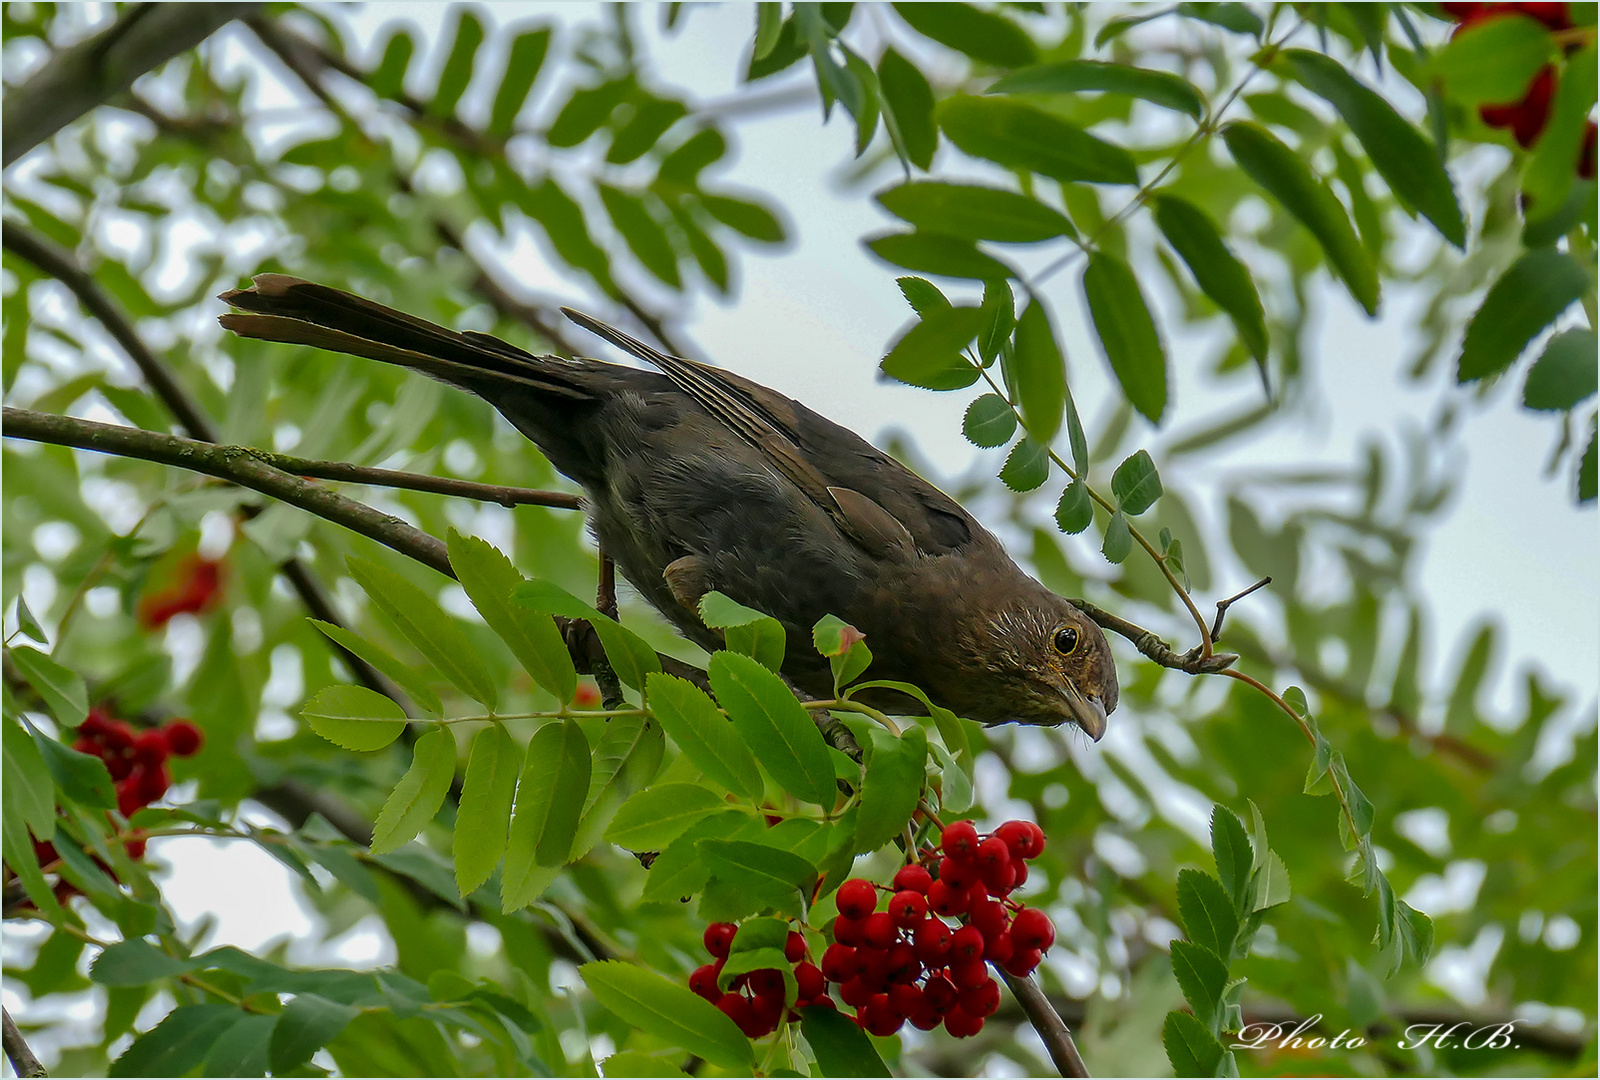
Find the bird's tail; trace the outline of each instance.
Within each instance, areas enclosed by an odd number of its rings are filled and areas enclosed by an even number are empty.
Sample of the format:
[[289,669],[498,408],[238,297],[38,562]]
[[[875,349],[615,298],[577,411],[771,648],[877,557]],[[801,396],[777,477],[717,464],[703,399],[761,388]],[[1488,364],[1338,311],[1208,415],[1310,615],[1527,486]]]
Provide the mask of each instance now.
[[220,325],[240,336],[278,342],[308,345],[406,367],[496,400],[495,390],[519,390],[585,402],[593,396],[584,386],[578,369],[566,371],[563,362],[535,356],[488,335],[472,332],[457,332],[334,288],[271,272],[255,276],[251,288],[227,291],[218,297],[239,310],[219,316]]

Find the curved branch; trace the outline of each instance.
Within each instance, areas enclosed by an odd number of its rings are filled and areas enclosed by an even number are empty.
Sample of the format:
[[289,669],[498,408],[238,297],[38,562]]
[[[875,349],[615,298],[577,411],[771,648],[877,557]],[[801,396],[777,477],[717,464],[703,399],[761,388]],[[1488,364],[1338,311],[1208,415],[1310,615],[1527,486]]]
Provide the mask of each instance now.
[[301,477],[425,492],[496,503],[509,508],[519,505],[534,505],[560,509],[581,510],[585,505],[582,497],[568,493],[489,484],[337,462],[302,458],[253,448],[246,448],[251,455],[275,468]]
[[1053,1063],[1063,1077],[1086,1078],[1090,1076],[1066,1024],[1032,976],[1018,978],[996,965],[1022,1010],[1045,1044]]
[[23,1078],[44,1077],[49,1075],[32,1051],[8,1011],[0,1009],[0,1023],[3,1023],[3,1047],[5,1055],[10,1061],[17,1076]]
[[26,82],[6,93],[0,112],[0,164],[7,166],[73,121],[127,89],[139,77],[198,44],[229,21],[251,14],[262,5],[255,3],[162,3],[134,5],[108,29],[58,52]]
[[1068,602],[1101,627],[1125,637],[1145,656],[1159,665],[1192,674],[1215,674],[1226,669],[1240,658],[1234,653],[1213,653],[1206,655],[1200,645],[1182,654],[1177,653],[1155,633],[1127,620],[1103,610],[1083,599],[1069,597]]

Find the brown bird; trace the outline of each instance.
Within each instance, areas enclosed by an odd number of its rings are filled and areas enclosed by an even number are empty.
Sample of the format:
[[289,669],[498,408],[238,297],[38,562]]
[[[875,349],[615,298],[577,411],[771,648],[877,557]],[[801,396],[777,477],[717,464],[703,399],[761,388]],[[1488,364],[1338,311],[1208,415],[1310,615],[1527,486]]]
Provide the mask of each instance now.
[[[811,627],[832,613],[863,632],[874,655],[869,677],[915,683],[937,704],[982,723],[1074,724],[1098,741],[1119,695],[1114,662],[1098,625],[1020,570],[995,538],[956,502],[853,433],[781,394],[718,368],[661,353],[613,328],[569,309],[568,318],[657,369],[650,371],[594,360],[538,357],[485,334],[455,332],[339,290],[275,273],[220,298],[247,313],[222,314],[221,325],[242,336],[318,347],[404,366],[479,395],[538,446],[557,469],[585,488],[593,535],[635,588],[690,639],[711,651],[723,643],[698,617],[698,601],[712,589],[779,619],[788,635],[783,671],[799,688],[822,699],[833,694],[829,665],[810,646]],[[912,698],[889,690],[866,700],[902,714],[924,711]]]

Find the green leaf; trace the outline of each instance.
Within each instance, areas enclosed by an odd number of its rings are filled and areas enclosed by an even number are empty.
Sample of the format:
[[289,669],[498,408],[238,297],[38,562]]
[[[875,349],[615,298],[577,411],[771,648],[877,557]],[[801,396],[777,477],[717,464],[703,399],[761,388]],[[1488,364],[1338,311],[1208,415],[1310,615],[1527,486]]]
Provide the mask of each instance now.
[[1580,158],[1587,131],[1588,118],[1597,97],[1597,50],[1592,41],[1568,57],[1560,75],[1548,121],[1535,146],[1523,178],[1524,208],[1530,222],[1548,222],[1562,211],[1577,177],[1574,165]]
[[797,798],[831,809],[839,797],[825,741],[809,714],[777,675],[750,658],[733,653],[715,652],[707,669],[714,694],[728,713],[735,730],[778,783]]
[[505,726],[496,722],[477,733],[470,748],[452,843],[457,888],[463,897],[468,896],[486,881],[505,851],[516,784],[522,760],[522,750]]
[[[27,605],[24,598],[20,594],[16,597],[15,608],[19,630],[25,635],[41,643],[46,643],[49,639]],[[102,392],[108,388],[101,386]]]
[[1051,462],[1048,447],[1030,436],[1024,436],[1012,449],[998,475],[1000,480],[1012,491],[1025,492],[1033,490],[1045,483],[1049,476]]
[[1224,242],[1215,224],[1203,210],[1178,196],[1162,193],[1152,197],[1155,221],[1167,240],[1189,268],[1202,292],[1226,312],[1235,325],[1241,341],[1258,362],[1265,363],[1268,350],[1268,340],[1261,300],[1249,270]]
[[633,254],[648,271],[665,284],[674,289],[680,289],[682,284],[677,265],[677,255],[663,227],[650,213],[643,200],[637,196],[600,182],[596,187],[613,224]]
[[544,230],[556,255],[568,265],[585,271],[604,289],[614,289],[610,273],[610,259],[606,251],[597,245],[588,230],[582,206],[550,176],[542,183],[517,189],[517,205]]
[[1167,1014],[1162,1033],[1163,1043],[1176,1077],[1215,1077],[1225,1052],[1222,1045],[1203,1023],[1192,1014],[1174,1011]]
[[87,689],[82,678],[44,653],[30,647],[20,645],[7,650],[18,671],[39,694],[53,717],[65,727],[75,728],[84,721],[88,711]]
[[706,128],[695,133],[664,157],[657,174],[660,180],[692,188],[697,185],[699,172],[719,160],[727,153],[726,139],[715,128]]
[[871,1039],[852,1019],[835,1009],[811,1005],[801,1011],[801,1030],[814,1055],[821,1075],[827,1077],[891,1077],[893,1073],[883,1061]]
[[1260,36],[1265,28],[1261,18],[1242,3],[1179,3],[1176,9],[1180,15],[1225,28],[1236,33]]
[[[661,1058],[634,1051],[623,1051],[609,1056],[599,1063],[604,1076],[609,1080],[616,1078],[666,1078],[690,1080],[689,1075]],[[760,8],[777,7],[782,5],[762,3]]]
[[413,839],[437,813],[454,778],[457,754],[455,740],[447,727],[439,726],[423,734],[415,743],[412,764],[390,795],[376,819],[371,850],[376,854],[393,851]]
[[636,792],[642,790],[655,778],[665,753],[665,738],[658,724],[642,716],[613,718],[606,723],[604,732],[594,748],[592,776],[583,811],[567,861],[577,861],[592,849],[625,801]]
[[3,722],[3,780],[0,784],[0,798],[3,802],[5,820],[9,827],[25,827],[36,839],[48,841],[53,836],[56,823],[55,792],[53,781],[38,747],[28,733],[19,723],[7,717]]
[[487,131],[490,135],[502,138],[510,134],[547,56],[552,34],[551,27],[540,27],[516,35],[511,44],[504,73],[493,100]]
[[113,1077],[182,1077],[202,1064],[218,1037],[235,1023],[241,1014],[233,1005],[219,1004],[181,1005],[168,1014],[155,1027],[141,1035],[110,1065],[109,1075]]
[[937,144],[937,129],[934,119],[935,100],[931,87],[919,69],[890,46],[884,52],[878,64],[877,73],[885,120],[900,150],[910,162],[925,171],[930,167]]
[[642,896],[643,902],[677,906],[679,902],[703,890],[709,878],[709,873],[697,847],[699,841],[710,838],[719,839],[730,837],[755,820],[752,814],[742,810],[730,809],[707,816],[690,827],[685,833],[665,847],[652,865]]
[[440,74],[436,92],[429,110],[439,116],[452,116],[472,77],[477,53],[484,39],[484,26],[471,9],[463,7],[445,64]]
[[207,1054],[201,1073],[209,1077],[261,1077],[266,1075],[269,1061],[269,1046],[278,1018],[275,1014],[240,1013],[229,1027],[220,1033]]
[[351,685],[334,685],[319,690],[299,711],[317,734],[343,748],[358,751],[374,751],[386,747],[397,739],[406,728],[406,717],[400,706],[388,697],[365,688]]
[[415,42],[409,33],[403,29],[398,29],[387,39],[379,65],[367,80],[369,86],[376,95],[383,98],[395,98],[404,88],[404,82],[415,48]]
[[1597,493],[1597,428],[1591,423],[1591,438],[1580,460],[1577,478],[1577,499],[1580,504],[1596,501]]
[[732,1070],[751,1070],[755,1065],[755,1053],[749,1041],[726,1015],[689,989],[641,967],[619,961],[600,961],[582,965],[578,970],[597,1001],[629,1025],[711,1063]]
[[1114,472],[1112,479],[1112,491],[1123,514],[1136,516],[1144,512],[1158,500],[1163,493],[1160,477],[1147,451],[1141,449],[1123,461]]
[[966,410],[963,422],[963,433],[968,440],[978,447],[991,448],[1006,445],[1016,432],[1017,424],[1015,414],[1008,402],[998,394],[987,393],[975,399]]
[[725,196],[702,193],[699,197],[700,203],[713,218],[749,238],[763,243],[776,244],[786,241],[786,230],[774,213],[758,203]]
[[91,965],[90,978],[92,982],[109,987],[127,987],[144,985],[194,970],[199,965],[196,959],[170,956],[142,939],[135,938],[119,942],[104,949]]
[[1588,271],[1572,257],[1551,247],[1525,251],[1490,288],[1468,326],[1457,363],[1458,382],[1474,381],[1497,374],[1512,365],[1532,339],[1593,286]]
[[631,851],[659,850],[684,833],[690,826],[710,814],[726,808],[726,802],[714,792],[694,784],[673,783],[655,785],[634,795],[623,804],[604,833],[605,840]]
[[754,757],[733,724],[725,718],[711,699],[693,684],[674,676],[656,672],[648,677],[647,692],[653,714],[687,758],[709,778],[737,795],[749,798],[759,798],[763,791],[763,783]]
[[1171,73],[1124,64],[1087,60],[1069,60],[1023,68],[999,79],[987,89],[989,94],[1059,94],[1096,91],[1135,97],[1200,119],[1204,111],[1204,103],[1198,90],[1184,78]]
[[1018,401],[1028,433],[1041,445],[1047,446],[1059,430],[1066,398],[1065,362],[1048,312],[1040,299],[1033,297],[1017,321],[1014,351],[1010,357],[1007,372]]
[[1208,1029],[1215,1029],[1222,997],[1228,982],[1228,967],[1215,954],[1190,942],[1178,940],[1172,942],[1170,947],[1173,972],[1184,995],[1195,1015]]
[[1073,480],[1063,492],[1054,515],[1057,525],[1062,532],[1069,535],[1075,535],[1086,530],[1093,521],[1093,505],[1086,486],[1079,480]]
[[1038,57],[1037,47],[1025,30],[999,12],[982,10],[965,3],[894,3],[893,8],[914,30],[935,41],[983,63],[1005,68],[1017,67],[1033,63]]
[[1244,905],[1256,863],[1256,858],[1242,824],[1230,810],[1218,804],[1213,807],[1211,823],[1212,848],[1220,881],[1224,888],[1233,898],[1238,909],[1246,910]]
[[922,278],[911,276],[896,277],[896,283],[902,294],[918,316],[925,319],[931,314],[952,308],[951,303],[934,284]]
[[436,602],[416,586],[382,565],[350,555],[346,560],[351,574],[387,619],[443,674],[459,689],[492,710],[497,704],[496,686],[477,650],[457,621],[445,613]]
[[935,390],[957,389],[970,385],[979,378],[979,369],[961,352],[978,332],[984,315],[980,308],[965,305],[932,310],[900,337],[879,365],[891,377],[907,384]]
[[636,689],[643,689],[647,675],[660,670],[660,660],[653,648],[638,635],[553,583],[533,579],[516,587],[512,594],[512,604],[531,611],[587,620],[599,637],[608,661],[620,679]]
[[503,904],[507,913],[525,905],[534,898],[523,894],[539,867],[560,867],[568,857],[590,786],[593,767],[588,741],[576,719],[545,724],[530,740],[517,790],[502,880]]
[[625,164],[638,159],[655,146],[672,125],[688,114],[688,109],[681,101],[653,98],[638,105],[633,116],[616,134],[606,156],[607,163]]
[[1557,334],[1551,338],[1540,357],[1529,370],[1523,393],[1523,403],[1528,409],[1561,411],[1570,410],[1596,393],[1600,375],[1595,362],[1600,345],[1594,332],[1583,328],[1573,328]]
[[815,865],[795,853],[761,843],[731,839],[702,839],[696,846],[711,876],[699,908],[700,916],[710,919],[731,921],[769,910],[788,917],[801,917],[818,875]]
[[1115,565],[1123,562],[1132,551],[1133,543],[1130,527],[1124,514],[1119,510],[1113,514],[1106,527],[1103,540],[1102,551],[1107,560]]
[[417,669],[403,663],[379,646],[344,627],[312,618],[307,620],[335,644],[357,656],[394,682],[421,709],[435,716],[442,715],[442,702]]
[[1334,107],[1363,146],[1376,169],[1397,196],[1432,222],[1442,235],[1458,248],[1465,248],[1465,225],[1450,178],[1435,146],[1381,96],[1356,79],[1337,61],[1316,52],[1291,48],[1283,56],[1300,82]]
[[1196,869],[1184,869],[1178,875],[1177,892],[1179,911],[1187,936],[1191,941],[1221,958],[1230,958],[1239,926],[1232,898],[1216,879]]
[[630,77],[613,80],[593,87],[579,88],[572,93],[552,123],[546,135],[546,142],[552,147],[567,148],[579,145],[595,133],[634,89],[634,83]]
[[789,67],[807,55],[809,48],[796,31],[795,20],[791,18],[781,24],[777,41],[766,55],[759,57],[753,55],[745,73],[745,81],[750,82],[770,76]]
[[861,852],[877,851],[900,833],[915,812],[923,790],[928,752],[927,735],[919,725],[911,724],[897,737],[875,726],[871,730],[866,769],[860,792],[860,812],[857,822],[854,850]]
[[783,20],[781,3],[763,2],[757,4],[757,27],[752,58],[758,60],[765,58],[771,53],[777,44],[780,36]]
[[1000,279],[991,279],[985,283],[982,309],[984,313],[984,321],[979,332],[979,347],[982,363],[986,368],[1003,352],[1010,339],[1015,326],[1014,298],[1008,282]]
[[984,186],[927,181],[907,183],[879,192],[876,198],[885,209],[921,230],[975,240],[989,240],[1008,243],[1033,243],[1075,233],[1069,220],[1058,211],[1033,198],[1013,192]]
[[1094,252],[1090,257],[1083,279],[1083,286],[1100,342],[1126,396],[1138,411],[1154,424],[1159,424],[1168,400],[1168,381],[1166,357],[1155,325],[1133,272],[1122,260],[1104,252]]
[[714,589],[700,600],[700,617],[706,626],[724,629],[727,649],[755,658],[770,670],[777,671],[781,668],[786,652],[786,634],[780,622],[772,617],[738,603]]
[[1015,272],[1003,262],[978,250],[972,241],[935,233],[915,232],[882,234],[864,240],[865,245],[886,262],[905,269],[947,277],[985,279],[1012,277]]
[[1304,158],[1259,125],[1248,122],[1232,122],[1223,129],[1223,138],[1238,165],[1316,237],[1332,267],[1367,313],[1375,314],[1381,297],[1378,276],[1343,207],[1326,184],[1312,173]]
[[1260,911],[1287,902],[1291,897],[1291,884],[1286,866],[1276,852],[1269,849],[1256,874],[1250,911]]
[[1070,123],[1040,109],[1005,97],[988,98],[956,94],[937,105],[936,116],[947,137],[966,153],[1011,169],[1032,171],[1065,182],[1138,184],[1136,161],[1125,148],[1103,141]]
[[101,758],[78,752],[45,735],[29,724],[29,732],[49,774],[62,795],[68,800],[90,808],[116,809],[117,801],[112,781],[106,766]]
[[1505,14],[1474,21],[1463,27],[1433,58],[1427,73],[1442,85],[1447,97],[1468,105],[1518,102],[1540,69],[1553,58],[1555,40],[1542,22],[1517,14]]
[[507,557],[483,539],[461,535],[452,528],[447,535],[449,558],[458,580],[487,625],[504,641],[531,677],[561,702],[570,702],[576,692],[577,675],[565,641],[549,616],[512,602],[513,593],[526,580],[517,572]]
[[315,993],[303,992],[295,995],[279,1016],[269,1044],[269,1062],[274,1075],[286,1075],[308,1063],[315,1052],[334,1040],[360,1012],[355,1006],[331,1000]]

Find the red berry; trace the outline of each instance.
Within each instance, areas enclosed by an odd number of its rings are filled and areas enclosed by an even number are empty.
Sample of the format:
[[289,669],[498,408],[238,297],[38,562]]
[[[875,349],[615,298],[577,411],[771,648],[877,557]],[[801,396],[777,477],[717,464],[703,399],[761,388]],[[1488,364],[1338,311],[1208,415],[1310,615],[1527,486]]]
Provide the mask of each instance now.
[[964,861],[971,858],[979,846],[977,832],[971,821],[958,821],[945,827],[941,834],[941,845],[947,856]]
[[717,986],[717,977],[718,973],[715,964],[706,964],[696,969],[691,974],[688,981],[689,988],[695,993],[716,1005],[722,997],[722,993]]
[[888,906],[888,913],[897,926],[907,929],[913,929],[923,921],[927,914],[928,908],[927,898],[920,892],[907,889],[894,894]]
[[125,818],[130,818],[139,809],[145,805],[140,799],[138,793],[138,786],[142,777],[142,773],[131,773],[127,778],[116,784],[116,790],[119,813]]
[[136,763],[148,769],[164,762],[169,755],[170,749],[164,734],[159,728],[142,732],[135,737],[131,750],[131,756]]
[[967,988],[961,991],[959,997],[959,1008],[973,1017],[987,1017],[996,1011],[1000,1002],[1000,993],[998,984],[991,978],[976,986]]
[[847,981],[860,973],[860,965],[857,959],[855,949],[845,944],[832,944],[824,951],[821,964],[821,970],[827,980],[838,983]]
[[129,840],[125,842],[125,850],[129,858],[134,861],[142,860],[146,853],[147,841],[142,837]]
[[784,1012],[784,994],[781,989],[777,994],[757,994],[751,1001],[752,1011],[755,1022],[754,1027],[757,1032],[750,1037],[759,1037],[769,1033],[775,1029]]
[[984,937],[982,932],[977,926],[969,925],[961,928],[953,934],[950,949],[950,955],[953,961],[970,959],[981,956],[984,946]]
[[884,1037],[895,1034],[904,1022],[904,1016],[899,1013],[885,997],[875,995],[866,1007],[863,1019],[863,1025],[867,1031],[874,1035]]
[[915,928],[913,942],[917,957],[925,963],[936,961],[945,956],[949,951],[953,934],[949,927],[939,918],[928,917]]
[[871,999],[874,992],[860,977],[844,982],[839,989],[840,998],[847,1004],[857,1008],[864,1007]]
[[1514,5],[1516,10],[1543,23],[1551,30],[1557,31],[1567,29],[1572,26],[1566,2],[1519,2]]
[[877,894],[873,884],[861,878],[852,878],[841,885],[836,896],[836,904],[841,915],[854,919],[862,919],[875,911],[877,903]]
[[825,995],[820,995],[807,1003],[807,1007],[819,1007],[837,1011],[837,1005],[831,998]]
[[1024,908],[1017,913],[1012,922],[1011,935],[1017,946],[1024,950],[1036,949],[1041,951],[1049,949],[1053,945],[1055,938],[1055,929],[1049,917],[1041,910],[1034,908]]
[[958,861],[952,857],[945,857],[940,864],[939,881],[945,883],[948,888],[959,891],[969,888],[978,880],[978,871],[971,863]]
[[913,983],[896,983],[889,990],[889,1003],[904,1016],[910,1017],[925,1006],[922,990]]
[[797,963],[804,959],[807,953],[807,945],[803,934],[797,931],[791,931],[786,938],[784,952],[785,958],[791,963]]
[[1596,158],[1597,126],[1594,121],[1588,121],[1586,128],[1578,162],[1577,171],[1578,175],[1581,179],[1590,180],[1594,179],[1596,172]]
[[753,1019],[753,1013],[750,1001],[741,994],[730,991],[721,995],[715,1003],[716,1007],[731,1019],[743,1030],[747,1024]]
[[904,982],[914,980],[922,974],[922,966],[912,945],[905,943],[897,943],[888,950],[885,959],[885,973],[891,981]]
[[1011,892],[1015,885],[1017,861],[1008,861],[983,868],[981,879],[990,895],[1003,897]]
[[823,970],[816,965],[807,961],[797,964],[794,970],[797,983],[797,1000],[810,1000],[826,992],[826,980]]
[[1002,933],[987,939],[983,956],[984,960],[998,963],[1003,963],[1011,958],[1015,951],[1014,941],[1010,933]]
[[1004,904],[996,900],[988,899],[970,908],[969,925],[977,928],[985,938],[992,938],[1004,932],[1008,924],[1008,915]]
[[1017,949],[1009,961],[1004,962],[1003,966],[1008,973],[1018,977],[1026,977],[1036,968],[1042,959],[1042,952],[1037,949]]
[[1027,863],[1019,859],[1013,861],[1011,865],[1015,875],[1012,885],[1012,891],[1019,889],[1024,885],[1027,880],[1029,873]]
[[1002,865],[1009,862],[1011,858],[1011,853],[1005,841],[995,836],[991,836],[978,845],[973,860],[981,867]]
[[983,1018],[973,1016],[960,1007],[952,1008],[945,1016],[944,1024],[948,1033],[954,1037],[961,1038],[974,1036],[981,1032],[985,1022]]
[[923,988],[924,999],[931,1008],[941,1013],[948,1009],[957,1001],[959,992],[956,986],[944,974],[937,974],[929,977],[925,982]]
[[1046,836],[1042,828],[1036,822],[1026,822],[1034,838],[1034,842],[1030,853],[1027,857],[1032,860],[1042,854],[1046,846]]
[[935,913],[945,916],[954,916],[964,913],[967,909],[967,891],[954,889],[943,880],[932,882],[928,894],[929,906]]
[[101,707],[97,706],[90,709],[85,719],[79,726],[78,731],[86,736],[95,737],[104,735],[114,722],[109,713]]
[[864,943],[864,930],[865,918],[859,919],[849,918],[841,915],[833,921],[832,933],[836,942],[849,946],[858,946]]
[[131,773],[135,764],[125,756],[117,755],[105,760],[105,764],[111,777],[114,781],[120,781],[126,779]]
[[80,735],[70,746],[74,751],[94,757],[101,757],[102,746],[98,739]]
[[709,924],[703,934],[703,944],[709,954],[717,958],[726,958],[738,929],[735,924],[723,922]]
[[53,843],[46,841],[33,840],[33,847],[36,861],[42,868],[58,860],[59,854]]
[[921,865],[911,864],[902,867],[895,875],[892,881],[893,887],[898,891],[909,890],[926,895],[932,882],[932,878],[929,872]]
[[134,779],[136,795],[141,806],[148,805],[162,798],[170,787],[170,776],[164,764],[158,763],[155,766],[136,771],[130,779]]
[[180,719],[167,724],[163,730],[172,753],[181,757],[191,756],[198,752],[203,745],[204,737],[201,729],[188,720]]
[[908,1014],[907,1019],[915,1027],[923,1031],[930,1031],[939,1026],[943,1019],[941,1013],[924,1003],[914,1013]]
[[989,977],[987,966],[983,960],[977,957],[970,959],[955,960],[950,967],[950,978],[957,988],[964,988],[977,985]]
[[1005,842],[1014,858],[1026,856],[1026,852],[1031,848],[1032,838],[1027,822],[1012,820],[1004,823],[995,830],[994,836]]
[[776,996],[781,999],[785,996],[786,990],[785,981],[778,970],[770,968],[756,970],[750,973],[748,984],[753,994],[759,997],[764,996]]
[[108,748],[114,751],[128,750],[133,744],[136,734],[131,726],[122,721],[111,721],[100,737],[103,744]]
[[865,946],[857,948],[856,954],[860,970],[858,978],[874,992],[882,990],[889,981],[889,950]]
[[886,912],[874,912],[866,917],[863,926],[863,938],[869,946],[880,949],[886,949],[895,942],[897,928],[894,919]]

